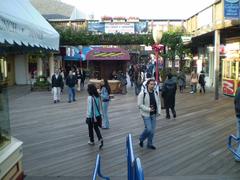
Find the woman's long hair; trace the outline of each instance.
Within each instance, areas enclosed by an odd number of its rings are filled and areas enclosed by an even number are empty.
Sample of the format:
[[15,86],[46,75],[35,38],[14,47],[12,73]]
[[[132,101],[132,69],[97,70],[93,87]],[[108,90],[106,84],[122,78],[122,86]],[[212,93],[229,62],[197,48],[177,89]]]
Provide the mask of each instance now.
[[108,94],[112,93],[111,92],[111,90],[108,82],[105,78],[104,81],[104,83],[101,88],[104,87],[107,89]]
[[100,97],[99,96],[99,92],[98,94],[97,89],[95,85],[93,84],[88,84],[88,86],[87,90],[90,96]]

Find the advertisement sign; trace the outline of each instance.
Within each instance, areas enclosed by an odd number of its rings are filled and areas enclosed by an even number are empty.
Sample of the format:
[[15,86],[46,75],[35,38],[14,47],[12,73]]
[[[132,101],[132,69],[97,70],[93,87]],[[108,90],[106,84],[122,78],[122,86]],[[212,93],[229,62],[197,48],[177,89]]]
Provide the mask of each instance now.
[[234,80],[229,80],[223,79],[223,93],[227,95],[232,95],[233,97],[234,93]]
[[239,11],[240,7],[239,2],[239,0],[224,0],[224,17],[227,19],[239,19],[240,16]]
[[145,22],[139,22],[135,23],[135,33],[147,33],[148,31],[148,24],[145,20]]
[[106,23],[105,26],[105,33],[114,33],[112,34],[119,33],[123,33],[121,34],[128,33],[134,33],[134,23]]
[[105,31],[105,27],[104,23],[98,22],[96,23],[88,23],[88,31],[91,32],[99,32],[103,33]]

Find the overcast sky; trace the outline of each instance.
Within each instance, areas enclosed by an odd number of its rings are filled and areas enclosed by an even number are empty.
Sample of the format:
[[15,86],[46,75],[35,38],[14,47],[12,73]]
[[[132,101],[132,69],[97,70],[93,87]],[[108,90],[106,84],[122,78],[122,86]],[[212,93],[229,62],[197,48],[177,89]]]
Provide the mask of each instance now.
[[105,15],[110,16],[123,16],[127,17],[131,16],[135,16],[139,17],[143,19],[186,19],[195,14],[201,10],[212,4],[216,0],[145,0],[147,1],[139,0],[117,0],[119,1],[113,0],[60,0],[66,3],[76,6],[79,10],[87,15],[94,14],[95,19],[99,18]]

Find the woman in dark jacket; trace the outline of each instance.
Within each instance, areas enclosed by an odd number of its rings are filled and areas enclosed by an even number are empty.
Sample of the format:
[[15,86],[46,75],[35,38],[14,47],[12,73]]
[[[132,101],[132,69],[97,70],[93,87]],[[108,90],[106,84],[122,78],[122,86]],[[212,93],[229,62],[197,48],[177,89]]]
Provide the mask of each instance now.
[[94,145],[94,138],[93,129],[94,129],[100,143],[99,148],[100,150],[103,146],[103,140],[99,127],[99,122],[97,122],[97,117],[101,115],[100,110],[100,97],[98,91],[97,93],[97,89],[94,84],[89,84],[87,90],[89,95],[87,101],[87,120],[89,135],[90,141],[87,143],[90,145]]
[[201,87],[200,88],[200,94],[203,90],[203,93],[205,93],[205,76],[204,71],[201,71],[199,77],[199,83]]
[[175,82],[172,78],[172,74],[169,74],[167,75],[168,79],[164,82],[162,90],[162,96],[164,99],[164,103],[166,110],[166,118],[169,119],[170,119],[169,107],[171,110],[174,118],[176,118],[175,103],[176,88],[177,90],[176,80]]

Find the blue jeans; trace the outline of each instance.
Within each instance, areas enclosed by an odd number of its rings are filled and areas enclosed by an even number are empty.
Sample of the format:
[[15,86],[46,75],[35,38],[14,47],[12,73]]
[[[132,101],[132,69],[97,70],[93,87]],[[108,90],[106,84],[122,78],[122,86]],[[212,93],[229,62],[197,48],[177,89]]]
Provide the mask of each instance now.
[[153,116],[147,117],[142,116],[144,121],[145,128],[143,132],[140,136],[139,140],[142,141],[143,141],[148,138],[148,141],[147,146],[149,146],[153,145],[153,139],[156,126],[156,115],[151,115]]
[[109,101],[105,102],[102,102],[103,117],[103,127],[105,128],[109,128],[109,125],[108,112]]
[[75,87],[68,87],[68,88],[69,102],[73,101],[71,100],[75,101]]

